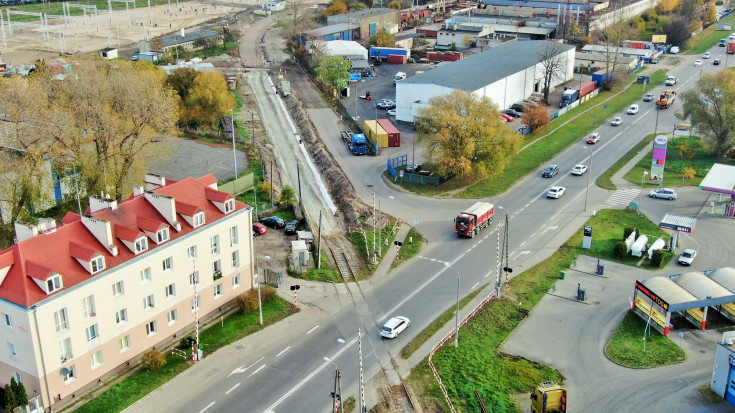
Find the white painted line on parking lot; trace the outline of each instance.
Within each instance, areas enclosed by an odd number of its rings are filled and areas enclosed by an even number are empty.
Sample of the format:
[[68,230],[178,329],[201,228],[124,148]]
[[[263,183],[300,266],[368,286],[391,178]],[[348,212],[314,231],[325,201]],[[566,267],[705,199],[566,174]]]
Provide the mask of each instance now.
[[280,356],[291,348],[291,346],[289,346],[287,347],[276,355],[276,357],[279,357]]
[[479,282],[475,283],[471,288],[471,290],[474,290],[479,284]]
[[215,402],[211,402],[211,403],[201,410],[200,411],[199,413],[203,413],[204,412],[215,404]]
[[251,377],[260,371],[267,366],[265,364],[263,365],[256,370],[250,374],[250,378]]
[[239,386],[240,386],[241,383],[238,383],[230,389],[225,393],[227,395],[234,390]]
[[316,325],[316,326],[309,330],[306,334],[308,335],[319,327],[319,325]]

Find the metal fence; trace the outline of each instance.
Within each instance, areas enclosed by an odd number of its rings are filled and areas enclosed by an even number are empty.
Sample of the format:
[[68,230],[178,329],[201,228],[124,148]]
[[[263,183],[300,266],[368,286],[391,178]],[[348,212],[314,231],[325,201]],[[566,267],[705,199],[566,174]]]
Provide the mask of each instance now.
[[407,155],[402,155],[397,157],[391,158],[386,161],[386,167],[389,172],[395,181],[400,179],[400,182],[404,182],[425,185],[430,185],[437,186],[444,182],[444,179],[438,177],[428,176],[417,174],[405,173],[402,175],[396,170],[401,167],[407,165]]
[[249,175],[242,176],[237,179],[218,186],[218,190],[235,195],[245,192],[254,188],[254,173],[247,174]]

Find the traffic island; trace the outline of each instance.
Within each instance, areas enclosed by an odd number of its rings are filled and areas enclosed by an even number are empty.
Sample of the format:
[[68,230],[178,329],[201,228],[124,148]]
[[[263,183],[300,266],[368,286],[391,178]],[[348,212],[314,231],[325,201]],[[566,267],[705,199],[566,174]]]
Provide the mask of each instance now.
[[687,357],[685,352],[669,338],[651,329],[646,329],[646,321],[629,310],[605,348],[605,354],[611,361],[622,366],[632,368],[654,368],[679,363],[685,361]]

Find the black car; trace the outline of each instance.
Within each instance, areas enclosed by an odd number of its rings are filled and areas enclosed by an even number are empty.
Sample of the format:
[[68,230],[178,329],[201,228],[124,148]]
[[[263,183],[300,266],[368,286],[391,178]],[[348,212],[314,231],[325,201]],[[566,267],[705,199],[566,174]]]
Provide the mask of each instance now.
[[289,235],[293,235],[296,234],[299,225],[299,221],[297,220],[294,220],[286,222],[284,229],[285,234]]
[[526,107],[524,104],[520,103],[515,103],[511,105],[510,109],[514,110],[518,112],[523,112]]
[[275,216],[271,216],[269,217],[261,218],[259,222],[269,227],[279,229],[284,228],[286,224],[284,220],[282,218]]
[[558,165],[552,164],[554,165],[550,165],[543,171],[542,176],[546,178],[550,178],[559,173],[559,169]]
[[406,166],[405,171],[406,173],[410,173],[413,174],[418,173],[423,165],[421,163],[417,163],[415,164],[411,163]]
[[517,118],[522,116],[522,114],[512,109],[507,109],[502,112],[506,114]]

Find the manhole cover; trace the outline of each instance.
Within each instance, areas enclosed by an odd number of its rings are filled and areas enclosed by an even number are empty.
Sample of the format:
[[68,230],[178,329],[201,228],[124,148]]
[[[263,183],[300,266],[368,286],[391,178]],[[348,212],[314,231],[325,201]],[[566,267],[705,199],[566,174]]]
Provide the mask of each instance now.
[[373,188],[373,186],[374,185],[370,184],[366,186],[369,188]]
[[244,347],[242,345],[238,345],[235,347],[239,350],[242,350]]
[[705,354],[706,352],[706,350],[699,350],[700,353]]

